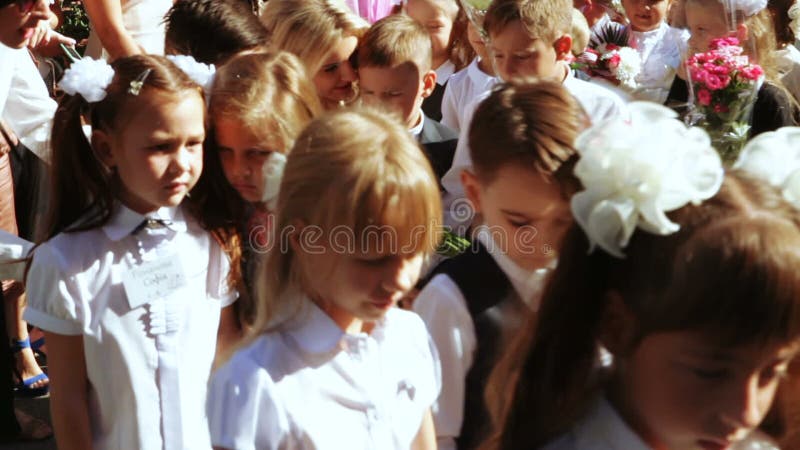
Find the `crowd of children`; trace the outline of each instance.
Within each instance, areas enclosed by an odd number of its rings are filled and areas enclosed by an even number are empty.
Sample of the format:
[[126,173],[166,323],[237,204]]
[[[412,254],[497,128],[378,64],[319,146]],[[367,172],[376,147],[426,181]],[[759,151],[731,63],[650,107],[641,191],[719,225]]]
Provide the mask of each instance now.
[[[83,0],[94,29],[86,53],[64,72],[56,109],[25,50],[51,13],[45,0],[0,0],[0,273],[13,345],[17,393],[49,394],[53,433],[59,449],[394,449],[699,450],[800,448],[800,270],[800,108],[798,104],[800,3],[780,0],[622,0],[620,5],[590,0],[269,0],[265,2],[236,0]],[[727,167],[714,148],[713,130],[697,127],[697,97],[685,61],[723,38],[736,38],[744,57],[761,66],[738,160]],[[606,51],[610,30],[617,30],[640,60],[634,87],[582,67],[590,50]],[[34,202],[14,176],[36,158],[48,167],[42,201]],[[34,360],[25,320],[42,331],[47,345],[47,374]],[[0,383],[0,419],[17,424],[12,402]],[[47,437],[48,432],[27,433],[22,421],[0,438]],[[17,226],[32,210],[46,213],[30,233]],[[459,243],[457,252],[444,251],[442,241]]]

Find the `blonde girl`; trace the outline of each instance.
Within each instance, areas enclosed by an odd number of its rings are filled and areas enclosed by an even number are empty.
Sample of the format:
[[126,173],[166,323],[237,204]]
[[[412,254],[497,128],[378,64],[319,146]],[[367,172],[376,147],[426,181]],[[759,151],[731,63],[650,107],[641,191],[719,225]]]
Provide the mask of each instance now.
[[312,122],[297,140],[289,156],[280,190],[275,234],[279,242],[271,250],[257,280],[258,312],[254,338],[212,377],[208,407],[213,443],[219,449],[276,449],[280,448],[353,449],[386,449],[435,448],[435,437],[429,408],[439,392],[438,361],[422,321],[412,313],[393,307],[415,284],[424,258],[435,250],[441,213],[437,181],[426,159],[411,136],[396,119],[368,110],[351,110],[326,114]]
[[[50,402],[57,444],[60,449],[181,449],[210,447],[208,428],[203,408],[222,309],[236,298],[227,281],[229,262],[222,247],[205,228],[215,219],[199,215],[203,205],[184,201],[202,172],[205,131],[205,102],[202,88],[168,59],[147,54],[118,59],[110,66],[103,61],[80,60],[66,72],[60,86],[68,93],[56,113],[53,129],[52,215],[48,222],[48,240],[35,249],[27,281],[30,302],[25,318],[45,331],[52,391]],[[92,128],[90,141],[84,134],[84,123]],[[233,314],[227,307],[222,316]]]
[[261,14],[261,20],[270,33],[271,48],[276,51],[281,50],[293,53],[303,62],[314,83],[319,98],[324,108],[328,109],[352,102],[357,96],[357,86],[358,76],[352,60],[360,38],[369,27],[368,23],[350,11],[343,3],[336,0],[282,0],[265,4]]
[[226,180],[228,185],[219,190],[235,190],[239,198],[231,202],[245,203],[243,217],[233,218],[241,224],[245,290],[237,305],[241,324],[252,325],[254,312],[250,294],[255,266],[255,255],[269,245],[266,238],[271,234],[272,212],[276,199],[282,165],[297,136],[308,123],[322,111],[313,84],[306,74],[306,70],[295,56],[286,52],[248,54],[236,57],[217,70],[211,92],[209,111],[213,141],[208,158],[207,176]]

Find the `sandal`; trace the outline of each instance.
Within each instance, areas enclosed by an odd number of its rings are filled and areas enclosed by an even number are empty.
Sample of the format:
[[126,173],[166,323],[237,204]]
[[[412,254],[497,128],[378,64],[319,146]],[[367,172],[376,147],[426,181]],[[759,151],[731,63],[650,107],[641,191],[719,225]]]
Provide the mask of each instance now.
[[[49,384],[37,387],[33,387],[33,385],[40,381],[49,380],[48,376],[44,372],[26,379],[22,379],[21,374],[15,370],[17,376],[21,381],[14,386],[15,395],[18,397],[31,398],[43,396],[49,394]],[[12,339],[11,351],[15,354],[18,353],[27,348],[31,348],[30,337],[23,340]]]

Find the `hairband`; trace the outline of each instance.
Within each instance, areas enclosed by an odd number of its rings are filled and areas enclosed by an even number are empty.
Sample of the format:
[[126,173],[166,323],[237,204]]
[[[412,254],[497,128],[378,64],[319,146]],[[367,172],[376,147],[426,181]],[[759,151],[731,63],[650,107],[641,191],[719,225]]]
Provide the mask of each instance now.
[[615,118],[595,124],[577,138],[576,145],[580,158],[575,168],[575,174],[585,189],[572,197],[571,206],[576,221],[586,233],[591,245],[590,251],[597,245],[615,257],[624,258],[622,250],[628,243],[636,228],[658,235],[666,235],[679,231],[679,225],[669,220],[665,213],[681,208],[689,203],[697,204],[714,196],[720,188],[724,173],[721,161],[704,129],[685,126],[671,109],[651,102],[634,102],[629,104],[630,120]]

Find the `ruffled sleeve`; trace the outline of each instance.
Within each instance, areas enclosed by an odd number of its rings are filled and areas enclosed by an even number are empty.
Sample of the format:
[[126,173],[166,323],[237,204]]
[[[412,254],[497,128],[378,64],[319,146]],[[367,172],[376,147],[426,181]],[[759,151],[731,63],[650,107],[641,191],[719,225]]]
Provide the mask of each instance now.
[[288,435],[289,426],[284,414],[280,413],[275,384],[265,368],[259,365],[254,357],[260,346],[261,340],[257,340],[254,344],[237,352],[230,360],[213,374],[209,384],[207,403],[207,408],[212,445],[232,450],[269,450],[283,448]]
[[65,260],[59,251],[48,242],[40,246],[34,251],[33,258],[27,281],[27,293],[28,305],[25,310],[24,319],[43,330],[64,335],[82,335],[83,311],[83,303],[74,279],[65,269]]

